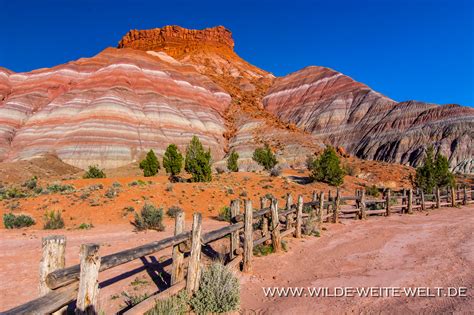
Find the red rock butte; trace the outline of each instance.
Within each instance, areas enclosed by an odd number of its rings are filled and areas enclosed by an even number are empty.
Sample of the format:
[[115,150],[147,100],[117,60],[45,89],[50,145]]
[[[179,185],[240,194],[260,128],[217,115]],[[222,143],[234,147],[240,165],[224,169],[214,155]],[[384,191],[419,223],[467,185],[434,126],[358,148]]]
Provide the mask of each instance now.
[[18,74],[0,67],[0,161],[13,161],[51,154],[72,165],[83,168],[95,164],[105,167],[117,167],[139,160],[147,150],[154,149],[160,156],[169,143],[175,143],[183,151],[193,135],[197,135],[211,151],[216,165],[224,164],[226,156],[232,149],[239,152],[241,170],[252,170],[256,167],[251,157],[255,148],[269,143],[283,165],[301,165],[308,155],[318,152],[327,144],[343,148],[343,152],[363,158],[402,163],[417,166],[422,162],[426,147],[431,146],[448,157],[453,170],[468,173],[474,172],[474,109],[453,104],[439,105],[415,101],[397,102],[334,70],[323,67],[311,66],[279,78],[245,61],[235,53],[232,33],[222,26],[193,31],[175,25],[148,30],[130,30],[120,41],[117,48],[108,48],[91,58],[84,58],[51,68]]
[[158,51],[163,51],[174,58],[178,58],[183,55],[198,50],[203,49],[207,50],[212,49],[233,51],[234,45],[231,31],[222,26],[213,27],[200,30],[192,30],[183,28],[179,26],[167,26],[148,30],[131,30],[119,41],[118,48],[132,48],[147,51],[151,50]]

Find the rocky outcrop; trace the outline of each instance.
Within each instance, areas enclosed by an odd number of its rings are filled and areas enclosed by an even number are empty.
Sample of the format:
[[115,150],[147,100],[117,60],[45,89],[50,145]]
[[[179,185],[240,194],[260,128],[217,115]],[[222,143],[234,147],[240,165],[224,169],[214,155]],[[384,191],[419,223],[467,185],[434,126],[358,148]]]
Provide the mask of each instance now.
[[178,58],[185,54],[189,54],[197,50],[212,50],[233,51],[234,43],[231,32],[224,27],[220,26],[199,30],[192,30],[183,28],[179,26],[164,26],[166,27],[147,30],[131,30],[119,41],[118,48],[130,48],[147,51],[162,51],[175,58]]
[[193,135],[198,135],[205,146],[209,146],[216,158],[223,157],[225,122],[223,116],[230,102],[230,96],[210,80],[196,71],[194,67],[136,50],[109,48],[93,58],[83,59],[49,69],[43,69],[27,73],[16,73],[0,72],[0,95],[4,96],[0,104],[0,159],[8,161],[29,158],[49,153],[56,154],[61,160],[78,167],[85,168],[93,163],[106,167],[116,167],[137,160],[146,150],[153,149],[161,154],[169,143],[175,143],[183,149]]
[[415,166],[421,163],[426,146],[433,145],[438,151],[449,157],[452,168],[466,170],[474,154],[474,109],[455,105],[439,105],[413,101],[398,103],[372,90],[368,87],[336,71],[322,67],[309,67],[276,80],[263,100],[265,108],[282,120],[293,123],[298,127],[312,133],[324,142],[337,146],[343,146],[349,153],[365,159],[372,159],[409,164]]

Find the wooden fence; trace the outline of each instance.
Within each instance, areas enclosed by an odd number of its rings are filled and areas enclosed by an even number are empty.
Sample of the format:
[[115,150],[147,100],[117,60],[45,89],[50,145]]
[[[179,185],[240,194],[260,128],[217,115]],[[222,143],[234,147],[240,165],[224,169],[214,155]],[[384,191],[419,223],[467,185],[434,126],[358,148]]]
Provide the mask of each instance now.
[[[330,191],[326,199],[324,192],[313,192],[311,201],[304,203],[301,194],[294,203],[291,194],[288,194],[284,208],[280,209],[277,200],[260,197],[260,209],[254,209],[250,200],[233,200],[230,205],[231,221],[229,225],[206,233],[202,233],[202,218],[200,213],[193,213],[192,231],[185,231],[185,217],[182,211],[176,215],[174,236],[102,257],[100,255],[100,246],[96,244],[83,244],[80,249],[80,264],[65,268],[65,254],[66,238],[62,236],[50,236],[42,239],[42,256],[40,264],[40,293],[41,297],[7,311],[3,314],[40,314],[60,312],[72,302],[76,301],[76,314],[95,314],[99,289],[98,276],[100,272],[158,252],[172,247],[171,287],[152,296],[128,310],[125,314],[141,314],[152,308],[156,300],[164,299],[186,289],[190,293],[198,289],[201,264],[201,247],[229,236],[230,243],[226,263],[231,268],[241,266],[243,272],[251,272],[254,247],[264,243],[272,245],[274,252],[280,252],[282,248],[282,239],[286,237],[302,238],[302,230],[309,225],[319,225],[324,222],[336,223],[343,219],[364,219],[372,215],[389,216],[393,213],[412,213],[416,210],[425,210],[447,206],[465,205],[474,203],[474,189],[460,189],[436,190],[432,195],[410,189],[394,192],[385,189],[382,197],[376,198],[367,196],[364,190],[357,190],[354,196],[341,196],[338,188],[335,193]],[[184,258],[186,253],[190,253],[186,263]]]

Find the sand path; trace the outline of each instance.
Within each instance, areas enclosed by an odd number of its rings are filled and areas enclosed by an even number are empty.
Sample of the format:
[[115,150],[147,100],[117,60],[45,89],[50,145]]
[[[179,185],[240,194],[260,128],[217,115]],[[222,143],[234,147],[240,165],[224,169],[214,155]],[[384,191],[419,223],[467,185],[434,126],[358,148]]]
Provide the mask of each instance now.
[[[366,221],[346,221],[337,225],[326,225],[327,229],[320,238],[307,238],[302,240],[290,239],[289,252],[256,258],[252,275],[242,276],[242,308],[245,313],[293,314],[368,312],[373,313],[442,313],[455,311],[465,313],[472,312],[474,306],[472,289],[474,281],[473,273],[474,267],[473,211],[474,207],[440,209],[413,215],[394,215],[389,218],[371,218]],[[262,287],[290,287],[433,287],[467,287],[467,297],[391,297],[387,298],[361,297],[265,297]]]

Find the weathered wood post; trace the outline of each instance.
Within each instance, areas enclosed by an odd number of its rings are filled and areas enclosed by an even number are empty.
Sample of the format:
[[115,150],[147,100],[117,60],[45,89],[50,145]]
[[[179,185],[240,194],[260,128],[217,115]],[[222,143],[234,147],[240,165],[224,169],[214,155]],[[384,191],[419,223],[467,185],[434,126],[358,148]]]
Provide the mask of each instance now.
[[297,238],[301,238],[302,236],[302,224],[303,204],[303,199],[302,195],[300,195],[298,196],[297,207],[296,222],[296,226],[295,237]]
[[461,199],[460,196],[460,190],[459,185],[457,185],[456,190],[456,200],[460,200]]
[[[290,229],[292,226],[294,222],[293,217],[294,217],[293,213],[289,213],[286,217],[286,229]],[[286,211],[290,211],[293,204],[293,201],[291,193],[289,193],[287,194],[286,205]]]
[[318,200],[318,196],[317,191],[313,191],[312,194],[312,202],[316,202]]
[[421,189],[420,193],[421,197],[420,196],[421,200],[421,208],[424,212],[426,210],[425,201],[424,191]]
[[194,213],[193,218],[191,246],[191,250],[190,257],[188,265],[188,271],[187,275],[186,288],[187,292],[191,294],[199,288],[200,273],[201,265],[200,267],[201,247],[202,216],[201,213]]
[[98,279],[99,271],[101,263],[101,258],[99,252],[100,246],[97,244],[82,244],[80,251],[80,267],[79,286],[76,305],[76,314],[98,314],[97,301],[99,292]]
[[465,185],[464,184],[463,191],[463,205],[467,205],[468,198],[467,195],[467,189]]
[[366,219],[366,212],[365,195],[365,190],[363,190],[361,191],[360,202],[360,218],[361,220]]
[[439,210],[441,201],[440,191],[439,187],[436,187],[436,192],[435,190],[436,196],[435,194],[436,200],[436,208],[438,208]]
[[[239,231],[234,231],[236,232],[231,233],[231,237],[230,242],[231,240],[230,249],[230,259],[232,259],[236,257],[236,251],[240,246],[240,242]],[[231,201],[230,212],[231,210],[231,221],[230,223],[231,225],[236,222],[234,222],[234,218],[238,215],[240,214],[240,201],[241,200],[237,199]]]
[[[262,218],[262,235],[263,237],[267,236],[269,232],[268,221],[268,215],[263,215]],[[266,207],[267,202],[267,198],[265,197],[261,197],[260,200],[260,208],[263,209]]]
[[[173,246],[172,255],[172,262],[171,281],[171,285],[173,285],[183,280],[184,280],[184,253],[180,249],[179,243],[178,245]],[[175,236],[184,232],[185,226],[185,214],[182,210],[176,213],[175,220],[175,227],[174,234]]]
[[53,236],[42,237],[42,257],[40,263],[40,274],[39,293],[41,297],[51,291],[46,283],[46,276],[51,272],[65,267],[65,257],[66,237],[58,235],[51,235]]
[[339,186],[336,191],[336,196],[334,202],[333,223],[338,223],[339,212],[340,202],[340,193]]
[[[331,190],[329,190],[328,195],[328,199],[327,212],[329,215],[330,211],[330,206],[332,205],[332,201]],[[332,208],[332,212],[334,209],[335,208]]]
[[386,193],[385,199],[386,201],[386,216],[390,216],[391,212],[390,207],[391,193],[389,188],[387,188]]
[[451,206],[454,207],[456,206],[455,189],[452,185],[451,188]]
[[322,217],[323,219],[324,205],[324,192],[322,191],[320,192],[319,201],[318,218],[318,222],[320,228],[320,226],[323,221]]
[[[406,190],[404,187],[402,190],[402,207],[404,204],[405,206],[407,201],[406,198]],[[402,213],[404,212],[403,210],[403,206],[402,209]]]
[[278,202],[276,198],[275,197],[272,201],[271,208],[271,213],[272,243],[274,251],[275,252],[280,252],[281,250],[281,242],[280,229],[280,225],[278,213]]
[[250,272],[252,268],[251,264],[253,255],[253,215],[252,204],[250,200],[245,200],[244,233],[244,245],[243,268],[243,272]]
[[408,192],[407,209],[408,214],[413,214],[413,208],[412,210],[413,204],[413,192],[411,188],[410,188]]

